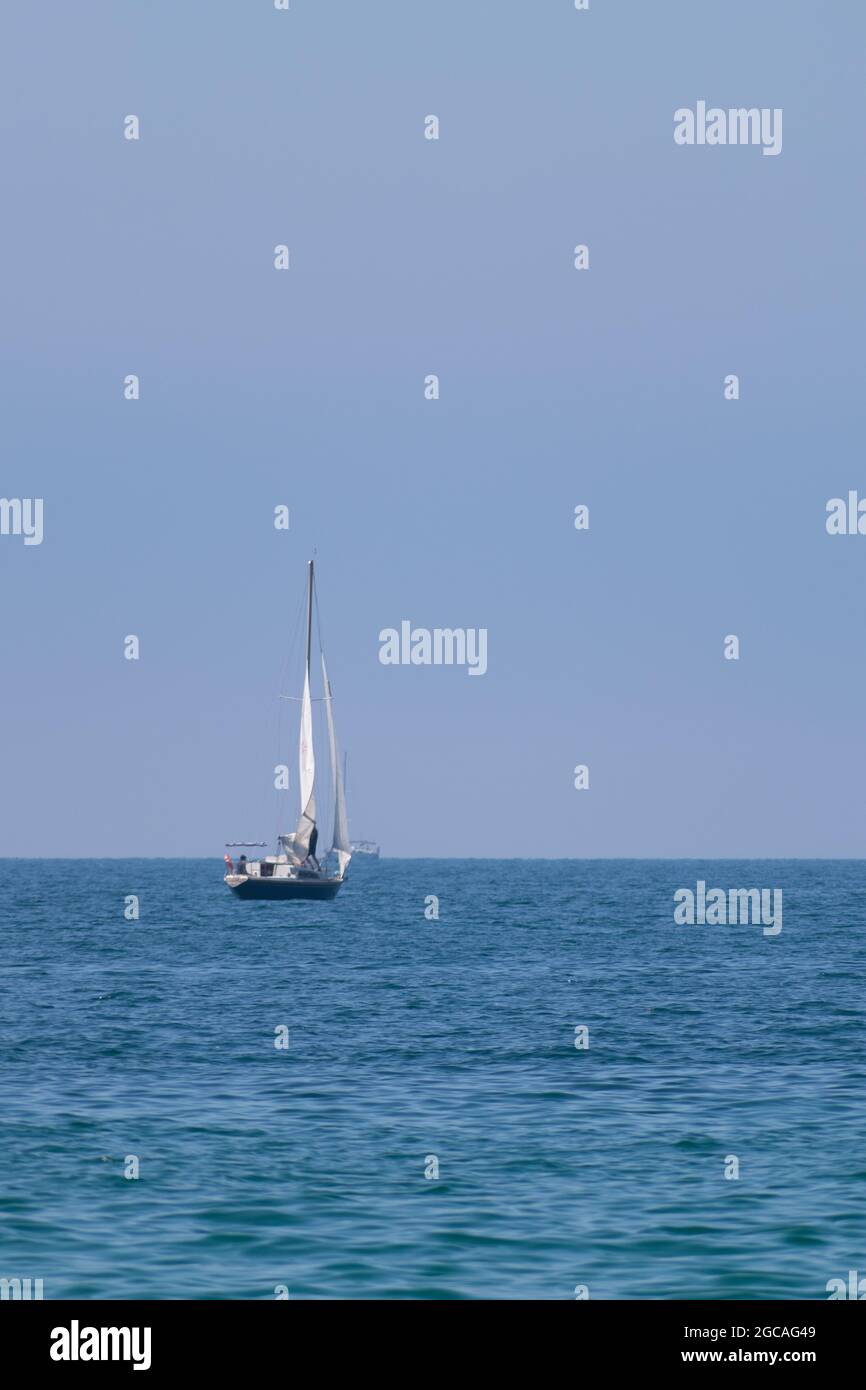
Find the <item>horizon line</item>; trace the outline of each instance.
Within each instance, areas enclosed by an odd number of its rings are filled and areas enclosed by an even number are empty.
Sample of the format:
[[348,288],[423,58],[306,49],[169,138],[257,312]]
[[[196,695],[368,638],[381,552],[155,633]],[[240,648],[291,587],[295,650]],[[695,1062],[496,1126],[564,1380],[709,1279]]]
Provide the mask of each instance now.
[[[513,856],[398,855],[378,856],[377,862],[450,862],[473,863],[495,862],[550,863],[638,862],[779,862],[866,862],[866,856],[765,854],[752,855],[740,854],[698,856],[668,854],[664,855]],[[61,855],[0,855],[0,864],[19,862],[125,862],[131,860],[150,862],[223,861],[219,855],[79,855],[59,856]]]

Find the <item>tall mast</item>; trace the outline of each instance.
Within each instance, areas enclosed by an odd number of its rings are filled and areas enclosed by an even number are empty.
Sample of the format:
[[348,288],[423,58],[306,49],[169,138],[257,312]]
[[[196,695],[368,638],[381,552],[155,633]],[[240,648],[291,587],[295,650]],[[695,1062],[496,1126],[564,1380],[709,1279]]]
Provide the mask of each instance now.
[[306,659],[306,671],[308,680],[310,675],[311,649],[312,616],[313,596],[313,583],[314,565],[312,559],[308,563],[308,585],[307,618]]

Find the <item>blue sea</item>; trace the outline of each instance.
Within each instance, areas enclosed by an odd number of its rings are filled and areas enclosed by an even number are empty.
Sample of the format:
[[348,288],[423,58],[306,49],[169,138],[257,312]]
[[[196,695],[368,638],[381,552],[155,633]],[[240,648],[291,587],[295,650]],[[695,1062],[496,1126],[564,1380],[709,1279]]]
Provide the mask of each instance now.
[[[239,903],[228,893],[215,860],[0,861],[0,1277],[43,1278],[45,1298],[506,1298],[569,1299],[585,1289],[591,1298],[826,1299],[827,1280],[866,1270],[866,861],[384,861],[352,865],[350,880],[334,904]],[[673,893],[701,879],[710,887],[783,889],[783,931],[768,937],[759,925],[675,926]],[[129,894],[140,898],[139,920],[123,916]]]

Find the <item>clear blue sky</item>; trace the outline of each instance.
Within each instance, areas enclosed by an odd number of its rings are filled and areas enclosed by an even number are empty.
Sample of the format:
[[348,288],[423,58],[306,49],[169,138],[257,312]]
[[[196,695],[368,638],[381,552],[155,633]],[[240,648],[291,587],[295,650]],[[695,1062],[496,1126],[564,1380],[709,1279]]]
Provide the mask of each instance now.
[[[828,538],[823,525],[826,499],[866,485],[864,454],[864,5],[857,0],[594,1],[584,14],[566,0],[296,1],[282,14],[267,0],[90,0],[85,6],[16,2],[2,17],[2,497],[45,497],[45,543],[1,537],[2,855],[221,854],[223,840],[273,833],[272,765],[296,753],[276,746],[276,693],[308,555],[314,545],[339,731],[351,754],[351,827],[395,855],[860,855],[866,842],[866,537]],[[783,152],[675,146],[673,111],[697,102],[784,108]],[[487,627],[489,672],[380,666],[377,632],[406,618],[419,626]],[[290,504],[292,531],[273,531],[272,508]],[[292,270],[272,270],[273,246],[290,244]],[[143,399],[123,401],[122,378],[139,373]],[[590,244],[590,271],[571,268],[575,243]],[[591,506],[590,533],[574,532],[573,507]],[[741,638],[740,662],[722,660],[725,634]],[[590,791],[573,790],[574,764],[590,765]],[[441,400],[423,400],[425,374],[440,374]],[[141,637],[141,661],[123,660],[125,634]],[[741,401],[724,401],[722,380],[740,374]],[[139,143],[121,138],[128,112],[141,118]],[[422,138],[426,114],[441,119],[439,143]]]

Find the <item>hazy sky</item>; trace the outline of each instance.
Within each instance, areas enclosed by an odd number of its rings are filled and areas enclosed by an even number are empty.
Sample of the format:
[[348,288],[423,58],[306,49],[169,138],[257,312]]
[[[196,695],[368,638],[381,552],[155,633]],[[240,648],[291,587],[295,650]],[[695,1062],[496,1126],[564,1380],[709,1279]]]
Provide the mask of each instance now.
[[[866,841],[866,536],[827,536],[826,500],[866,486],[864,455],[864,5],[858,0],[596,1],[582,14],[567,0],[293,0],[286,14],[266,0],[93,0],[80,4],[5,4],[0,44],[3,162],[1,496],[45,498],[44,543],[0,535],[2,739],[1,855],[221,854],[224,840],[274,834],[273,765],[297,760],[280,677],[313,545],[339,732],[349,750],[351,833],[377,838],[388,855],[861,855]],[[378,631],[400,623],[488,629],[488,671],[380,665]],[[697,104],[783,108],[783,151],[675,145],[673,111]],[[291,270],[273,270],[275,244],[290,245]],[[291,506],[290,532],[273,530],[276,504]],[[141,400],[123,400],[126,374],[140,374]],[[575,764],[590,765],[590,790],[573,789]],[[141,660],[123,659],[125,635],[140,636]],[[590,270],[573,269],[575,244],[590,246]],[[590,531],[574,531],[576,504],[590,506]],[[740,661],[722,658],[726,634],[739,635]],[[726,374],[740,375],[740,400],[723,399]],[[440,375],[441,399],[424,400],[426,374]],[[140,117],[140,141],[123,139],[125,115]],[[439,141],[423,138],[428,114],[441,120]]]

